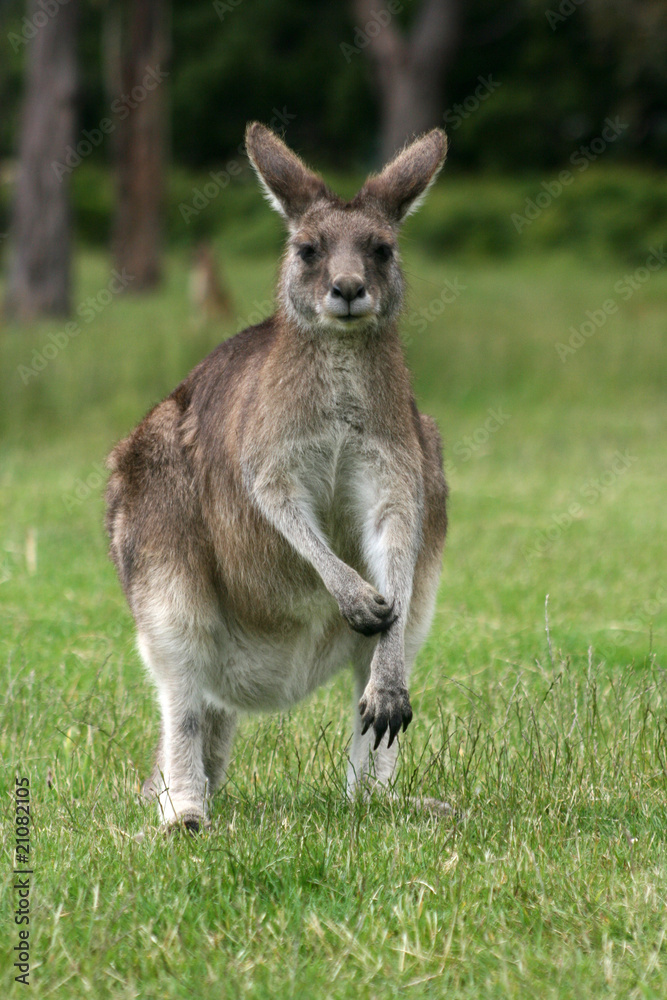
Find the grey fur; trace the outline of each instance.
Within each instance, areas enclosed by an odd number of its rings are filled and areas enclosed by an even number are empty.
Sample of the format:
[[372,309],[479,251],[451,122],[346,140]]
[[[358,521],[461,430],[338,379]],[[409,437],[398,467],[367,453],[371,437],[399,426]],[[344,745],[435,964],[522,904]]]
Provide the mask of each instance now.
[[354,668],[357,701],[348,790],[386,784],[395,768],[397,732],[411,721],[408,674],[431,621],[446,530],[446,493],[437,428],[416,408],[396,326],[404,291],[396,236],[398,228],[436,176],[446,153],[445,135],[437,129],[412,143],[348,203],[338,198],[269,130],[255,122],[246,132],[249,155],[271,202],[285,217],[290,232],[280,274],[277,314],[220,345],[110,454],[107,522],[113,559],[137,625],[140,652],[157,685],[163,718],[155,769],[144,790],[157,798],[163,822],[195,829],[207,820],[207,799],[223,780],[239,712],[288,708],[349,663]]

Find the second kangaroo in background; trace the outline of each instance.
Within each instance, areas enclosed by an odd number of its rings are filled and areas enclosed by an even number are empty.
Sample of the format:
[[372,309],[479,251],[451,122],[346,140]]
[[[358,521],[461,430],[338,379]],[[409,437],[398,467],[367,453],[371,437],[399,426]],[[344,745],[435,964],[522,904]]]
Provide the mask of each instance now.
[[247,128],[247,151],[269,200],[285,219],[289,234],[279,279],[276,314],[219,345],[111,454],[107,522],[113,558],[136,623],[140,652],[156,683],[162,715],[162,732],[154,771],[144,790],[157,798],[163,823],[196,830],[207,820],[208,798],[223,780],[239,712],[287,709],[349,664],[357,685],[347,789],[371,789],[390,780],[396,760],[396,735],[413,718],[407,686],[411,666],[428,631],[434,607],[446,529],[446,492],[439,434],[433,421],[417,411],[397,329],[404,291],[396,236],[402,222],[417,206],[445,160],[446,136],[436,128],[404,149],[350,201],[339,199],[272,131],[255,122]]
[[195,321],[200,324],[204,322],[223,318],[230,319],[234,313],[231,298],[221,277],[214,250],[210,242],[200,241],[194,249],[189,278],[189,293]]

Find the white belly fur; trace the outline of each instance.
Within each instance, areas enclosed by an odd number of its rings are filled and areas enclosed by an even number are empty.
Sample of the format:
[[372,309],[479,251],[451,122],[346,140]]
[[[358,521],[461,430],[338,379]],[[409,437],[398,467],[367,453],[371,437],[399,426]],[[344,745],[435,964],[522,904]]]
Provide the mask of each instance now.
[[332,636],[331,620],[324,622],[320,618],[289,641],[231,635],[225,640],[218,668],[204,679],[204,695],[207,700],[219,706],[248,712],[288,709],[314,691],[349,662],[355,639],[346,626],[336,629]]

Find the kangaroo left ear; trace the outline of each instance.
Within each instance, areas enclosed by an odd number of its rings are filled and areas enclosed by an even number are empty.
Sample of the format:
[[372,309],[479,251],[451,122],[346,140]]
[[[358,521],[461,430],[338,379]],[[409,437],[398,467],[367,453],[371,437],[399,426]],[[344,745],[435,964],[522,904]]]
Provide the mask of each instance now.
[[246,132],[246,149],[269,202],[289,223],[295,223],[316,199],[329,197],[330,193],[322,178],[307,168],[298,156],[290,150],[280,138],[268,128],[259,122],[253,122],[248,125]]
[[383,212],[393,223],[398,224],[418,209],[444,163],[448,144],[445,132],[440,129],[434,129],[401,150],[379,175],[370,177],[356,196],[355,203],[368,199],[376,201]]

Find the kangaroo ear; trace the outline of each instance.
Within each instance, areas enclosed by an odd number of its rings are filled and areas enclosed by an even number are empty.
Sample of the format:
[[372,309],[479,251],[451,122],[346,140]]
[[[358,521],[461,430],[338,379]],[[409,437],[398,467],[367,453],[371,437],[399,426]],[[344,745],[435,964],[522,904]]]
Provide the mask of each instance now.
[[295,223],[315,200],[328,197],[330,193],[323,180],[307,168],[297,155],[290,150],[270,129],[258,122],[248,124],[246,132],[246,148],[251,163],[257,174],[269,203],[290,223]]
[[401,150],[379,175],[370,177],[356,197],[355,201],[374,200],[393,223],[399,224],[409,215],[418,209],[429,188],[436,178],[444,162],[447,151],[447,137],[442,129],[434,129]]

